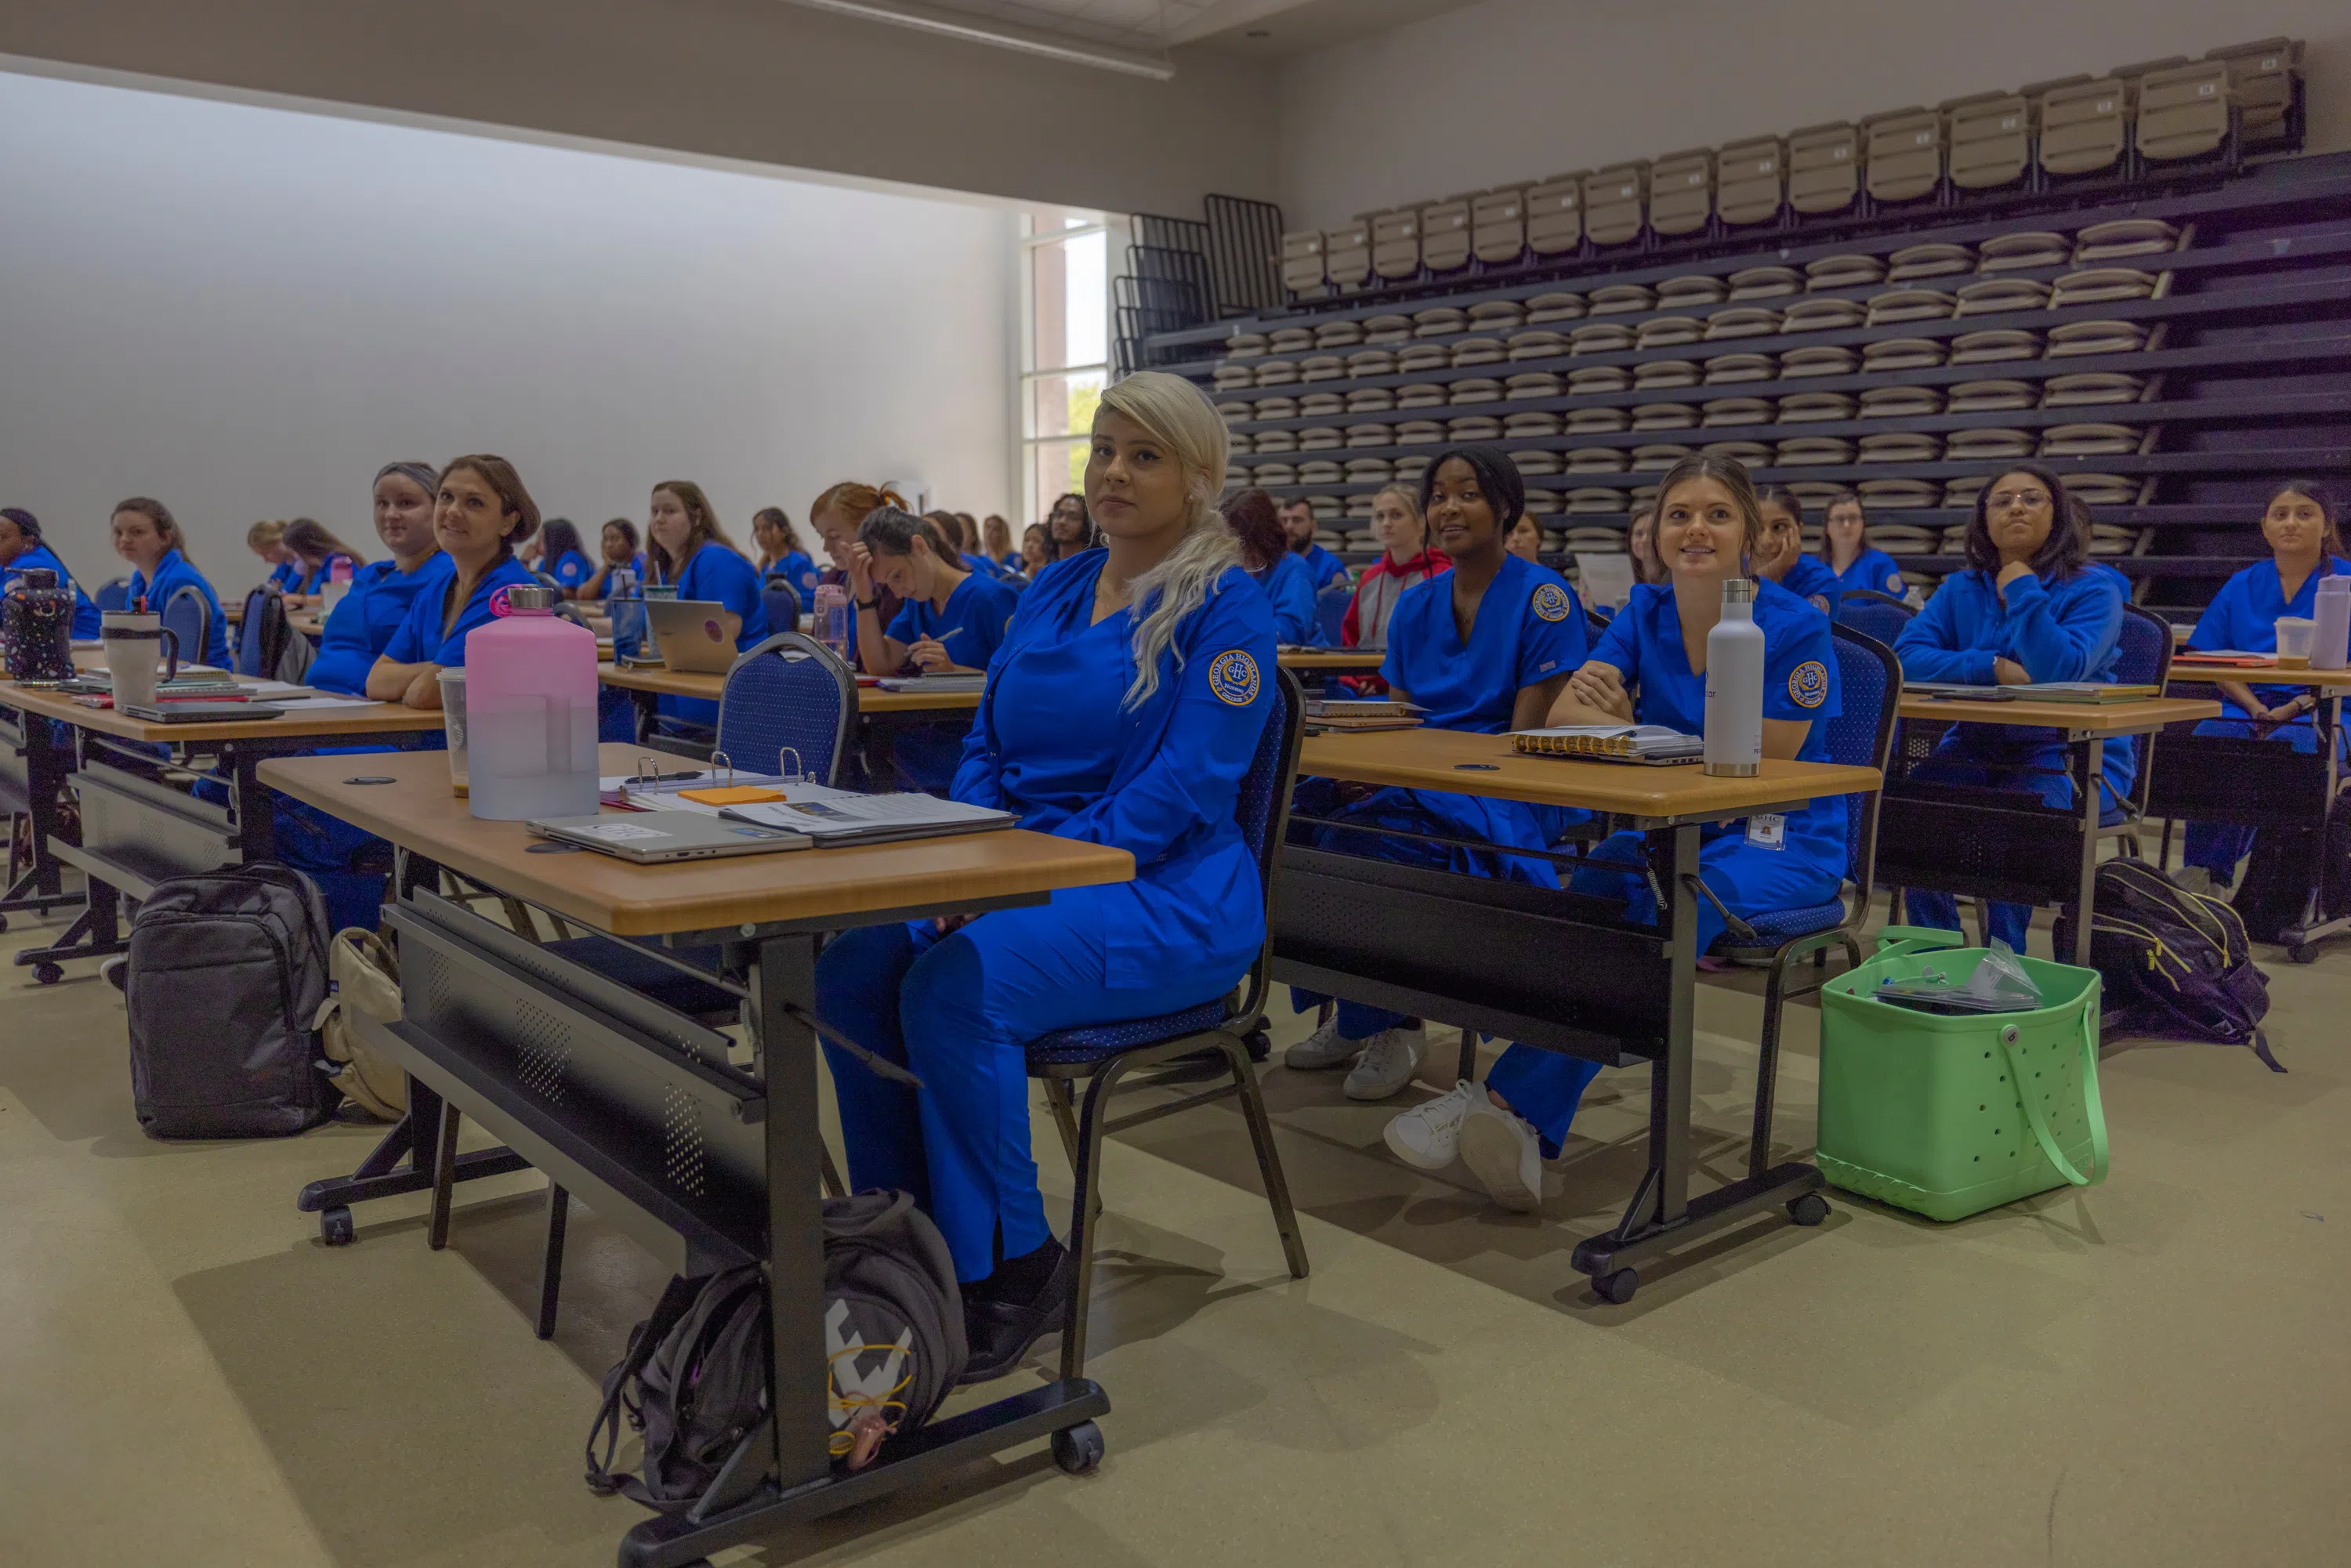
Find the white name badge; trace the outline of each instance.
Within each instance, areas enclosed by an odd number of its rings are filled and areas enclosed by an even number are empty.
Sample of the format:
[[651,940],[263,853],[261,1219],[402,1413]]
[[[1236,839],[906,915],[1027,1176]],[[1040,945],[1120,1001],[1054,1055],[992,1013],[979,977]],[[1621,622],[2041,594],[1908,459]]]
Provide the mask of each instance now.
[[1777,852],[1785,848],[1785,816],[1779,814],[1756,814],[1747,819],[1746,842],[1758,847]]

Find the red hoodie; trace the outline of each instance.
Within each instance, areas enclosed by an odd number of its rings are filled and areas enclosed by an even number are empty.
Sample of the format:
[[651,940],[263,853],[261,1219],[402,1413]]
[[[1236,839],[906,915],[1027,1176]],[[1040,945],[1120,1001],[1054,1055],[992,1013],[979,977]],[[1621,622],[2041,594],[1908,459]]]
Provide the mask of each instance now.
[[1343,645],[1350,648],[1364,646],[1367,632],[1374,646],[1384,646],[1387,624],[1398,600],[1406,590],[1451,569],[1452,562],[1444,552],[1433,547],[1399,564],[1384,552],[1374,564],[1364,570],[1343,622]]

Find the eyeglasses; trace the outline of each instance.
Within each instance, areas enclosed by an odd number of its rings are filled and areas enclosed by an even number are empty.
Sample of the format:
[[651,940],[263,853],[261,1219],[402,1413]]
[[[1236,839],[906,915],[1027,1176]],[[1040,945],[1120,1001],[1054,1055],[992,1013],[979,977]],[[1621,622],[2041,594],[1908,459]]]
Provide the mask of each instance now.
[[2030,489],[1994,493],[1988,497],[1989,510],[2003,510],[2012,506],[2033,507],[2048,504],[2052,498],[2044,489]]

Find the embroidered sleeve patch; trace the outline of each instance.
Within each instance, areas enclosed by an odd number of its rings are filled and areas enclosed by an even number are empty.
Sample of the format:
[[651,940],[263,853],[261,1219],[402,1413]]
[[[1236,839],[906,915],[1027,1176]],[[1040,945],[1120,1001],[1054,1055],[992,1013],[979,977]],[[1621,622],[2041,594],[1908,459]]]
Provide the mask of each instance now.
[[1818,661],[1806,661],[1791,672],[1788,683],[1790,697],[1800,706],[1815,709],[1824,702],[1827,690],[1827,674],[1824,664]]
[[1570,601],[1567,593],[1555,584],[1545,583],[1538,586],[1532,593],[1531,606],[1535,613],[1545,622],[1557,622],[1565,619],[1570,610]]
[[1256,699],[1260,688],[1260,674],[1253,657],[1243,650],[1229,650],[1216,656],[1209,666],[1208,684],[1215,695],[1230,706],[1247,706]]

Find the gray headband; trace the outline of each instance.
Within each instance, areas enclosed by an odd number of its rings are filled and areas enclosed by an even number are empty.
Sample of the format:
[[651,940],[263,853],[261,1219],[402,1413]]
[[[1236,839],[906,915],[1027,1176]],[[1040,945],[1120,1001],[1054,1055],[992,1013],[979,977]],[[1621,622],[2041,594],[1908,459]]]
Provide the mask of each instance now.
[[426,465],[413,462],[394,462],[381,468],[371,484],[379,482],[384,476],[396,474],[408,478],[417,485],[431,497],[437,494],[439,475],[437,471]]

